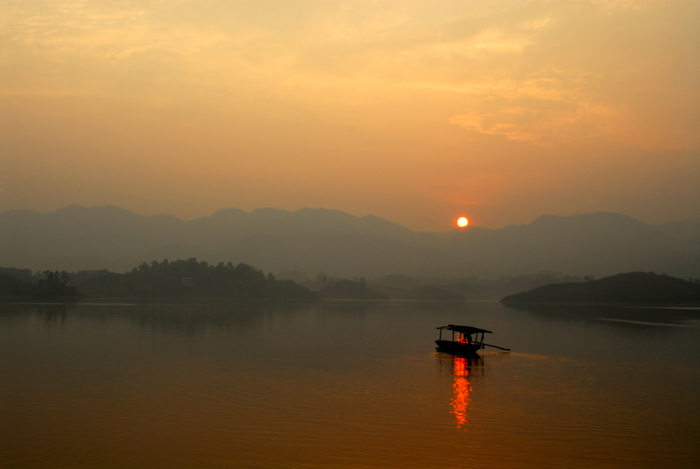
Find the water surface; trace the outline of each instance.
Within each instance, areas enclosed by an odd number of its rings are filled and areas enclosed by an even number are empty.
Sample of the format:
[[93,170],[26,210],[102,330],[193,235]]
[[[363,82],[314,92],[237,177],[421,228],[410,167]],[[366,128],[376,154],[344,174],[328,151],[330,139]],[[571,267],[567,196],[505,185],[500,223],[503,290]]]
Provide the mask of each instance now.
[[[0,467],[601,467],[699,467],[700,458],[700,311],[690,309],[575,308],[511,309],[494,302],[440,303],[412,302],[359,303],[329,302],[306,305],[0,305]],[[486,351],[479,360],[465,360],[434,352],[435,327],[453,322],[494,330],[488,342],[514,349],[512,353]]]

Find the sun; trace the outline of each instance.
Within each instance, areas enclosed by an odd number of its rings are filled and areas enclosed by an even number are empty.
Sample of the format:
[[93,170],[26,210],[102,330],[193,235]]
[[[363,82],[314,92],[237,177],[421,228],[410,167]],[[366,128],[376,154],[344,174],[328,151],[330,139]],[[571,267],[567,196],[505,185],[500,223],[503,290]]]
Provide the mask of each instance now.
[[468,219],[465,217],[460,217],[457,221],[457,225],[461,228],[465,228],[469,223]]

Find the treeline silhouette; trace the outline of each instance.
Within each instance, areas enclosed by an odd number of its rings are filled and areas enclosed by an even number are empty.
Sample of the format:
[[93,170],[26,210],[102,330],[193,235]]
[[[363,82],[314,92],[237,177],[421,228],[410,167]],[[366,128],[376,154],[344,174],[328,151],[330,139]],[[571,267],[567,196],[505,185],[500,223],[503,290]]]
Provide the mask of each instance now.
[[63,271],[50,271],[48,270],[43,272],[37,284],[32,285],[32,294],[36,299],[43,300],[71,300],[77,297],[78,293],[76,287],[68,285],[70,278],[67,272]]
[[[35,281],[27,280],[10,275],[0,273],[0,297],[30,298],[39,301],[73,301],[79,296],[76,287],[68,285],[70,278],[67,272],[63,271],[52,271],[46,270],[36,275],[33,279]],[[10,269],[17,271],[24,277],[27,273],[18,269]]]
[[398,299],[442,301],[462,301],[466,299],[501,299],[506,304],[531,303],[563,303],[698,304],[700,300],[700,280],[693,278],[687,281],[662,274],[632,272],[595,280],[593,276],[575,277],[548,272],[489,280],[473,278],[426,277],[418,279],[398,274],[390,275],[374,281],[356,277],[352,280],[330,277],[321,272],[313,279],[298,271],[280,272],[277,278],[271,273],[266,274],[247,264],[220,263],[213,265],[192,258],[184,260],[143,263],[125,274],[99,270],[72,272],[46,271],[33,274],[29,269],[0,268],[0,297],[3,301],[29,299],[49,302],[94,301],[149,301],[164,299],[183,302],[208,299],[306,299],[375,300]]
[[116,273],[103,270],[73,274],[80,280],[77,287],[68,285],[72,277],[66,272],[46,271],[27,281],[8,275],[0,273],[0,297],[29,298],[39,301],[72,301],[89,298],[131,298],[135,299],[166,298],[181,300],[192,298],[234,298],[239,299],[260,298],[283,299],[309,299],[316,298],[315,294],[291,280],[278,280],[271,273],[266,275],[261,271],[243,263],[237,265],[220,263],[216,265],[210,265],[206,262],[198,262],[196,258],[184,260],[144,263],[126,273]]
[[629,272],[607,277],[597,280],[591,280],[580,283],[565,283],[546,285],[528,291],[507,296],[500,301],[510,305],[527,304],[623,304],[658,305],[700,305],[700,284],[697,280],[692,278],[688,281],[663,274],[657,274],[653,272]]
[[73,295],[75,299],[106,298],[200,298],[208,296],[226,298],[310,298],[315,295],[324,299],[351,299],[368,300],[399,299],[453,301],[468,299],[499,299],[506,295],[529,290],[547,284],[589,281],[592,276],[572,276],[549,272],[491,279],[424,276],[416,278],[401,274],[392,274],[374,280],[363,277],[337,278],[320,272],[313,278],[300,271],[284,271],[274,275],[268,275],[247,264],[220,263],[213,265],[192,258],[185,260],[143,263],[125,274],[114,273],[105,269],[70,272],[53,272],[54,278],[68,280],[67,286],[76,290],[67,290],[52,281],[41,283],[49,278],[48,271],[34,273],[29,269],[0,267],[0,299],[32,299],[46,301],[70,301]]
[[80,293],[93,297],[165,297],[169,298],[206,297],[237,298],[243,299],[256,298],[301,299],[316,297],[311,291],[289,280],[277,280],[270,272],[267,276],[261,271],[243,263],[237,265],[220,263],[211,266],[205,261],[198,262],[196,258],[171,262],[166,259],[161,262],[156,261],[141,264],[130,272],[122,274],[108,272],[86,280],[80,284]]

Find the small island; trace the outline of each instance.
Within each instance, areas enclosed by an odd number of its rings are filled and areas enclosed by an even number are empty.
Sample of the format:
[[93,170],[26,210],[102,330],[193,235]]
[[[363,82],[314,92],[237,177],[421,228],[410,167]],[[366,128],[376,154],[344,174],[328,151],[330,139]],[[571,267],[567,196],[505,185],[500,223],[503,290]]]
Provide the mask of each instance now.
[[641,305],[700,305],[700,283],[651,272],[629,272],[594,280],[545,285],[532,290],[507,296],[502,299],[501,303],[508,305],[529,304],[618,304]]
[[191,257],[190,259],[170,262],[166,259],[161,262],[144,263],[130,272],[122,274],[107,272],[92,278],[80,284],[80,292],[89,297],[140,298],[170,298],[185,301],[195,299],[218,298],[250,299],[254,298],[279,299],[312,299],[316,297],[313,293],[289,280],[278,280],[270,272],[266,275],[260,270],[243,263],[237,265],[220,263],[214,266]]
[[[78,273],[71,275],[66,272],[48,271],[34,275],[29,270],[4,269],[15,276],[0,273],[0,297],[4,300],[27,300],[43,302],[110,301],[151,301],[165,299],[181,302],[201,301],[205,299],[257,299],[310,300],[318,298],[314,293],[290,280],[280,280],[253,267],[243,263],[237,265],[220,263],[213,265],[191,258],[184,260],[144,263],[126,273],[115,273],[104,270]],[[24,278],[15,278],[20,275]]]
[[79,297],[77,289],[73,286],[68,285],[69,277],[65,271],[61,272],[47,270],[34,276],[33,281],[20,279],[9,275],[0,273],[0,298],[29,299],[42,302],[75,302]]

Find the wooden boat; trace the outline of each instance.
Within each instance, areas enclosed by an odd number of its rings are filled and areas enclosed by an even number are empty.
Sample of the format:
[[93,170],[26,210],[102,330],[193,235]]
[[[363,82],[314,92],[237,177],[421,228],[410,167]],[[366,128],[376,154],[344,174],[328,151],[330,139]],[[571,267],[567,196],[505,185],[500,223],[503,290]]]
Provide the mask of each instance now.
[[[511,351],[509,349],[484,343],[484,334],[493,332],[487,330],[469,326],[451,325],[436,327],[440,332],[439,339],[435,341],[439,351],[456,355],[468,357],[478,357],[477,352],[487,346],[496,348],[507,351]],[[443,339],[443,330],[452,331],[451,340],[447,339]]]

